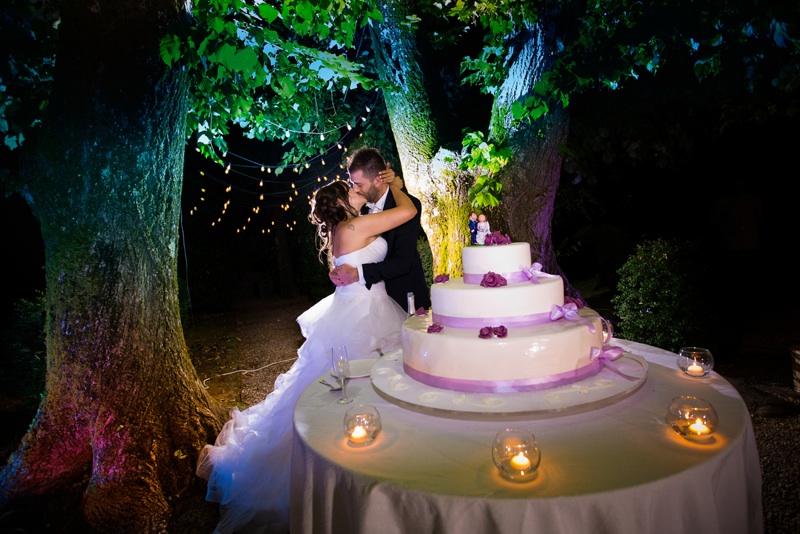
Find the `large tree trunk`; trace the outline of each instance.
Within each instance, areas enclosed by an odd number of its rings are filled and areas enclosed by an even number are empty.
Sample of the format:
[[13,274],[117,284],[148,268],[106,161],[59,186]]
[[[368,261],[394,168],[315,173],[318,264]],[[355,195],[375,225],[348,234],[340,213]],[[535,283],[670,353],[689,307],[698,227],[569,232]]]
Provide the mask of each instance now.
[[177,249],[183,167],[187,80],[179,68],[167,69],[158,56],[159,38],[187,21],[185,7],[165,0],[119,1],[109,2],[64,2],[55,83],[41,134],[23,158],[22,173],[29,185],[25,196],[41,224],[46,253],[47,361],[46,390],[37,415],[17,451],[11,457],[0,478],[4,507],[40,497],[43,503],[75,487],[82,492],[82,513],[90,529],[126,532],[166,531],[170,517],[170,502],[188,490],[201,490],[194,472],[198,450],[214,439],[224,417],[203,388],[189,359],[181,326],[177,296]]
[[533,94],[534,85],[551,66],[555,44],[554,14],[542,11],[543,17],[537,24],[521,28],[518,34],[508,37],[514,43],[509,60],[509,73],[494,101],[490,129],[491,138],[507,138],[513,155],[509,163],[501,172],[500,179],[503,186],[503,197],[500,209],[495,212],[497,226],[505,228],[516,241],[527,241],[531,244],[533,259],[543,265],[545,271],[564,277],[566,293],[576,297],[580,296],[569,283],[558,263],[552,241],[552,224],[555,200],[560,179],[563,160],[558,148],[567,140],[569,120],[567,112],[557,103],[550,102],[550,111],[532,124],[526,124],[520,127],[511,127],[510,105]]

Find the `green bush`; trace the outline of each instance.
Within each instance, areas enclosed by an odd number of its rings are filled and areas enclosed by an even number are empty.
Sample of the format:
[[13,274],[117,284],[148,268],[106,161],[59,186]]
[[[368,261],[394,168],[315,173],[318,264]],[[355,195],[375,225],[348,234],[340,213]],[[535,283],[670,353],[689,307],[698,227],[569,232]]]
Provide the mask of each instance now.
[[618,271],[619,277],[616,294],[612,299],[615,314],[619,319],[617,332],[621,338],[648,344],[667,350],[678,351],[682,346],[693,345],[708,346],[711,318],[706,279],[708,260],[699,244],[659,238],[646,241],[636,246],[635,250]]

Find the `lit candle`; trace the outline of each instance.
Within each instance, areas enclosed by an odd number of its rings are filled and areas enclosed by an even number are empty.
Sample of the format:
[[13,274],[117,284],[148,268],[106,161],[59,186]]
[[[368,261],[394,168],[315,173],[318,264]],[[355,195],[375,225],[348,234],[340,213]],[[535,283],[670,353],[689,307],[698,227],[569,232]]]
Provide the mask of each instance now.
[[522,471],[529,469],[531,465],[531,461],[521,452],[520,452],[510,460],[510,464],[514,469]]
[[686,371],[688,375],[695,376],[702,376],[705,374],[705,370],[702,366],[698,365],[696,361],[688,367]]
[[694,434],[701,435],[709,433],[710,429],[704,424],[700,418],[697,418],[695,423],[691,424],[689,428]]
[[359,425],[354,428],[350,435],[349,439],[354,443],[359,444],[363,443],[367,440],[368,436],[367,431],[363,427]]

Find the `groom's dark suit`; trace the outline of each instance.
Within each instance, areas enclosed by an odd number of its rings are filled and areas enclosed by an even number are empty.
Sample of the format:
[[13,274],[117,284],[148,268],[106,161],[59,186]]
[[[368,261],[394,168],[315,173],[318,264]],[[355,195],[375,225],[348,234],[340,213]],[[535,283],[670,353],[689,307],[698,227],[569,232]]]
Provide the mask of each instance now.
[[[417,209],[417,213],[414,218],[399,226],[382,234],[388,245],[388,252],[384,261],[377,263],[363,264],[362,269],[367,288],[381,280],[385,281],[387,293],[405,309],[407,308],[407,292],[413,292],[415,297],[415,307],[429,308],[431,304],[430,299],[430,290],[426,282],[420,257],[418,253],[416,244],[421,232],[421,202],[416,198],[408,194]],[[389,209],[397,206],[390,189],[383,208]],[[364,206],[362,214],[370,213],[368,207]]]

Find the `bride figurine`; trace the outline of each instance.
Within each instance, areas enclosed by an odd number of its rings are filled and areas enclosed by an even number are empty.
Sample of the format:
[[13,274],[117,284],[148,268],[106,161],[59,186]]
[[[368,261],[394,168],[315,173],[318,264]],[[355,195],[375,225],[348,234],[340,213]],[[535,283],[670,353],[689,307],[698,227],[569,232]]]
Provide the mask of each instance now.
[[476,242],[480,245],[484,245],[484,241],[486,236],[490,233],[490,226],[485,214],[479,214],[478,217],[477,229]]
[[[220,503],[220,520],[215,533],[252,532],[270,532],[285,534],[289,532],[289,490],[294,406],[302,391],[331,369],[331,347],[344,344],[352,360],[372,356],[378,349],[387,352],[400,346],[400,331],[407,314],[386,292],[384,282],[367,287],[358,283],[336,287],[334,293],[326,297],[299,316],[297,320],[306,340],[298,351],[298,358],[289,370],[276,379],[274,390],[262,401],[244,410],[234,408],[212,447],[208,445],[201,451],[196,472],[208,481],[207,500]],[[354,265],[382,261],[387,254],[387,243],[380,234],[411,220],[418,212],[410,199],[400,188],[392,170],[384,165],[365,176],[389,184],[397,206],[375,214],[359,215],[367,199],[341,180],[318,189],[312,202],[312,219],[321,242],[319,255],[326,254],[329,267],[345,264]]]

